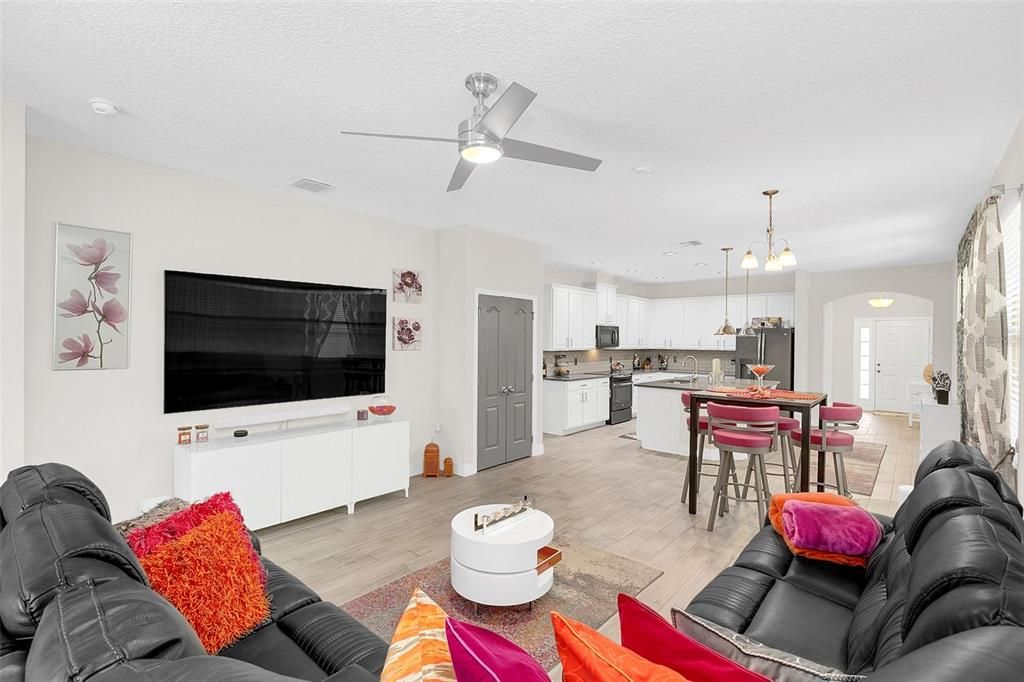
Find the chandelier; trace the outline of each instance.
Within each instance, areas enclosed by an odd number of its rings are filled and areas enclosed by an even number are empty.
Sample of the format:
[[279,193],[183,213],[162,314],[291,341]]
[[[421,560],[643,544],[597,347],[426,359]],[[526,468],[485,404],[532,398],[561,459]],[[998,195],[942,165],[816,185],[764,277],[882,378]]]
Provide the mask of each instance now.
[[[739,266],[745,270],[756,269],[759,265],[758,260],[751,249],[753,245],[760,244],[766,247],[767,251],[764,271],[773,272],[781,271],[784,267],[796,266],[796,258],[789,246],[788,240],[782,239],[776,240],[773,224],[773,197],[780,192],[776,189],[763,190],[762,194],[768,197],[769,203],[769,220],[766,232],[767,243],[756,241],[751,243]],[[776,241],[784,242],[785,246],[781,254],[775,255]]]

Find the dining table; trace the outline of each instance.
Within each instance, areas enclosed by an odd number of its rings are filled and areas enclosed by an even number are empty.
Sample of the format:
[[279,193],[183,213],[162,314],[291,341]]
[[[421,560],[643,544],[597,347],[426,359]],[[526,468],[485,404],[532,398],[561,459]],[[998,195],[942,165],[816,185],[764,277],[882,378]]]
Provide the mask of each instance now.
[[[699,415],[701,406],[709,402],[730,405],[757,406],[777,406],[783,412],[793,415],[800,414],[801,428],[799,491],[807,493],[810,489],[810,467],[812,412],[817,406],[829,404],[827,393],[782,391],[771,389],[767,397],[752,394],[736,387],[707,387],[690,390],[690,414]],[[699,418],[689,419],[689,455],[687,464],[689,480],[694,482],[698,476],[697,461]],[[818,451],[816,479],[816,487],[819,492],[824,491],[825,477],[825,451]],[[697,486],[689,485],[687,499],[689,514],[697,514]],[[823,427],[819,416],[818,429]]]

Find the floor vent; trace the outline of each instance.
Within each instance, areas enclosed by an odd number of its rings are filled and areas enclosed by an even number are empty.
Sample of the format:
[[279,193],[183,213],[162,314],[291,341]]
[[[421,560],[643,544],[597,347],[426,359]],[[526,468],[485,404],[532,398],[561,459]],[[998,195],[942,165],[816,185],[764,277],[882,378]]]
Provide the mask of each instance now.
[[301,178],[290,184],[293,187],[316,193],[319,193],[332,190],[336,188],[335,186],[328,183],[309,178]]

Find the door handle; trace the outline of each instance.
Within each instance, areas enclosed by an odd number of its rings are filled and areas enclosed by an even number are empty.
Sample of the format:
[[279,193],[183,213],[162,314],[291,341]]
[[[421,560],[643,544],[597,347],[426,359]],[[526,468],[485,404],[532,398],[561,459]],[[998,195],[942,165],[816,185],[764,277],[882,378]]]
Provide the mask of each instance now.
[[511,386],[506,387],[506,392],[509,393],[513,393],[516,391],[515,390],[514,386],[510,385]]

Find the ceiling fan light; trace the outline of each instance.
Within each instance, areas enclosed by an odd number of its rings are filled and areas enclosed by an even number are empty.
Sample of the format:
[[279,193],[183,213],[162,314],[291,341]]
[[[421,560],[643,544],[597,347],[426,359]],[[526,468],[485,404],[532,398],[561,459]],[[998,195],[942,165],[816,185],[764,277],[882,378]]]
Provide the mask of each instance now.
[[869,305],[875,308],[888,308],[894,303],[894,299],[886,297],[879,293],[878,297],[874,298],[868,300]]
[[740,265],[741,269],[756,269],[758,266],[758,261],[752,250],[748,250],[741,261]]
[[501,158],[502,154],[502,150],[499,144],[486,141],[482,141],[464,146],[460,149],[460,154],[464,160],[477,164],[485,164],[494,162]]
[[795,256],[789,247],[787,245],[779,257],[780,264],[784,267],[790,267],[795,266],[797,262]]
[[770,272],[777,272],[782,270],[783,266],[778,257],[770,253],[766,259],[765,267],[765,271]]

